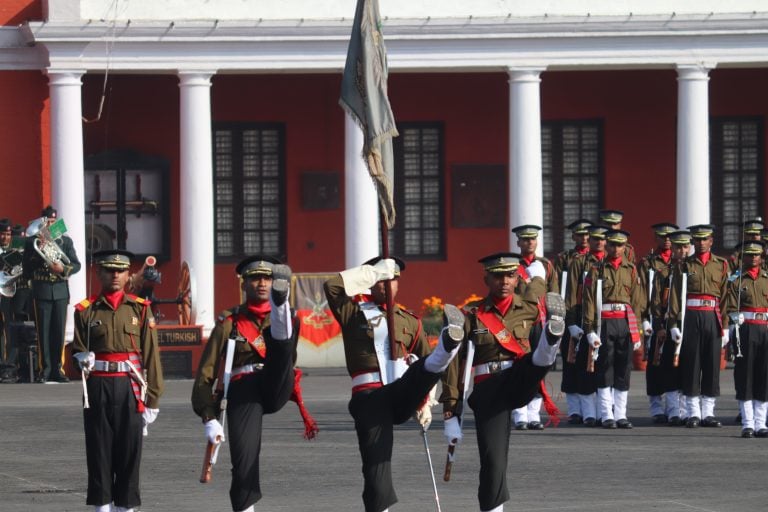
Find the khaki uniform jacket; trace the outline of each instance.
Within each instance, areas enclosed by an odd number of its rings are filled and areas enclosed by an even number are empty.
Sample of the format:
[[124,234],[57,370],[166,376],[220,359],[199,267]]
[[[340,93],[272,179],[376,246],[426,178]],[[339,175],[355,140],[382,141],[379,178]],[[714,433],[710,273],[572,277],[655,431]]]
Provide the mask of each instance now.
[[653,325],[654,329],[666,329],[669,315],[669,302],[672,284],[673,284],[671,279],[676,269],[680,264],[677,262],[671,261],[669,265],[656,271],[654,278],[651,301],[646,311],[650,313],[653,317]]
[[[647,319],[652,315],[654,319],[659,318],[656,311],[652,311],[652,301],[655,294],[656,282],[656,276],[660,273],[664,274],[668,276],[670,271],[671,259],[669,264],[655,252],[651,252],[642,259],[638,267],[638,277],[642,287],[644,300],[642,310],[635,311],[639,318],[641,315],[643,319]],[[654,274],[653,288],[650,289],[650,296],[649,293],[649,270],[653,270]]]
[[[545,269],[545,278],[546,288],[541,293],[541,297],[548,292],[559,293],[559,281],[558,283],[559,274],[556,270],[552,262],[546,258],[542,257],[536,257],[534,261],[540,261],[543,265]],[[525,295],[528,282],[521,277],[518,283],[515,293]],[[528,264],[521,258],[520,271],[524,271]]]
[[[346,365],[350,376],[360,373],[378,371],[379,367],[374,344],[373,329],[358,303],[346,294],[341,276],[337,275],[325,282],[324,287],[330,310],[342,328]],[[391,355],[394,359],[402,358],[411,353],[421,358],[429,354],[431,349],[418,317],[414,314],[395,305],[394,307],[395,349],[396,353]],[[386,322],[386,316],[381,321]]]
[[[491,296],[478,301],[471,302],[464,307],[465,314],[464,335],[463,342],[465,346],[469,339],[474,343],[475,351],[472,366],[490,362],[513,360],[513,354],[502,347],[491,332],[477,317],[478,308],[485,306],[491,309],[526,352],[530,352],[531,348],[528,337],[531,327],[538,317],[538,300],[546,291],[546,283],[537,276],[529,282],[524,296],[515,294],[511,305],[504,316],[496,309]],[[442,393],[440,399],[445,413],[449,411],[455,414],[460,394],[460,386],[466,363],[466,347],[463,347],[448,367],[442,378]]]
[[[714,296],[721,300],[720,311],[722,317],[725,311],[725,296],[728,279],[728,263],[724,258],[711,254],[708,262],[704,266],[696,255],[687,257],[679,267],[675,269],[673,277],[673,286],[670,292],[669,319],[668,329],[676,327],[683,329],[680,324],[682,281],[683,273],[687,273],[687,294],[704,294]],[[723,317],[723,326],[728,325]]]
[[[216,324],[209,337],[201,357],[192,392],[192,401],[193,409],[204,421],[218,417],[220,411],[218,403],[219,397],[214,396],[214,384],[223,368],[223,363],[227,348],[227,344],[239,315],[243,315],[253,323],[265,339],[269,337],[270,314],[267,314],[262,322],[248,312],[247,304],[241,304],[223,312],[218,316]],[[251,343],[238,341],[235,346],[235,351],[233,361],[233,368],[251,364],[263,364],[265,360]],[[294,324],[294,350],[297,342],[298,328]],[[258,345],[265,343],[264,339],[258,340],[252,340]],[[294,362],[297,356],[294,352]]]
[[[629,304],[635,312],[641,309],[644,303],[642,288],[639,283],[637,273],[634,264],[630,263],[626,258],[622,258],[618,268],[614,268],[610,263],[604,262],[592,265],[584,281],[583,329],[585,333],[596,332],[601,313],[597,308],[596,299],[596,292],[599,279],[602,279],[602,304],[613,303]],[[636,315],[638,332],[642,332],[641,317]]]
[[138,297],[126,293],[123,300],[116,310],[101,296],[86,299],[77,305],[74,317],[75,325],[73,353],[87,352],[107,353],[139,352],[147,386],[146,403],[147,408],[158,408],[164,385],[156,327],[149,303]]
[[[761,269],[758,274],[757,279],[753,278],[749,273],[744,273],[739,284],[738,277],[729,282],[726,295],[725,303],[726,323],[729,319],[728,315],[742,311],[746,308],[768,308],[768,271]],[[739,286],[741,290],[741,299],[739,303]],[[723,326],[728,326],[725,322]]]
[[594,265],[599,263],[599,260],[589,252],[583,255],[576,255],[572,260],[568,272],[567,293],[565,298],[566,310],[566,325],[573,325],[582,326],[583,322],[583,286],[586,272]]

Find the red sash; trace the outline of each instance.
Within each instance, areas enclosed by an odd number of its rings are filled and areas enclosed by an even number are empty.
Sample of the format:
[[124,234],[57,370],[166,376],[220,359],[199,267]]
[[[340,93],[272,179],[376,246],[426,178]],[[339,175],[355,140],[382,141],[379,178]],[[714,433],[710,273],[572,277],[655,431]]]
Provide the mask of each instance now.
[[494,337],[504,349],[512,353],[515,360],[522,358],[525,354],[525,352],[513,335],[509,332],[496,314],[481,307],[477,311],[476,316],[489,330]]
[[239,314],[235,317],[235,325],[239,333],[244,336],[253,349],[264,359],[266,355],[266,347],[263,336],[259,328],[257,327],[255,319],[246,313],[245,315]]
[[[137,380],[135,375],[131,372],[103,372],[95,371],[91,374],[95,376],[108,377],[128,376],[130,379],[132,390],[137,403],[137,411],[141,413],[145,410],[145,405],[141,398],[141,391],[140,384]],[[122,353],[104,353],[100,352],[95,354],[95,359],[102,361],[111,361],[120,362],[128,360],[133,364],[140,373],[143,373],[140,355],[136,352]]]

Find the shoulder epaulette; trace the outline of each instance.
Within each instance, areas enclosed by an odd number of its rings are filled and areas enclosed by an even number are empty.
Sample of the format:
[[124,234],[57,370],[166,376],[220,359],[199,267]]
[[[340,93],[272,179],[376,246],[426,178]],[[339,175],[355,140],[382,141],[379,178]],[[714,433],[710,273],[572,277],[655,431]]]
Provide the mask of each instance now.
[[403,307],[399,307],[399,311],[400,311],[417,319],[420,319],[419,315],[412,311]]
[[715,261],[726,261],[726,259],[713,253],[712,252],[711,258]]
[[538,257],[537,255],[536,260],[543,262],[541,263],[549,264],[550,262],[550,260],[548,258],[544,257]]
[[133,294],[126,294],[127,296],[128,297],[137,303],[142,305],[146,307],[150,305],[151,301],[138,296]]
[[94,295],[90,297],[83,300],[76,305],[75,308],[78,311],[82,311],[86,309],[92,305],[93,303],[98,297],[97,295]]
[[232,318],[236,312],[238,308],[239,307],[235,307],[228,310],[226,310],[220,313],[217,318],[217,323],[222,323]]

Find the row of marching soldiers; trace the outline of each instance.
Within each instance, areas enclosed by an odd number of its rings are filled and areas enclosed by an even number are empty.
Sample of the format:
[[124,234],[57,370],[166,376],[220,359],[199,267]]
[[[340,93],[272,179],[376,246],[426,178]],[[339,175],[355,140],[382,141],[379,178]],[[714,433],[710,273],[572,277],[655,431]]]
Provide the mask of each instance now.
[[722,426],[715,413],[716,398],[720,395],[721,358],[727,346],[735,355],[734,378],[744,437],[768,437],[766,414],[768,403],[768,281],[764,258],[768,234],[760,218],[743,224],[743,241],[728,259],[711,253],[715,228],[708,224],[689,226],[686,231],[669,222],[653,224],[657,247],[636,263],[628,232],[621,230],[622,212],[615,210],[600,211],[600,226],[582,218],[569,226],[575,247],[560,254],[554,263],[567,309],[566,321],[570,339],[561,344],[563,364],[562,390],[566,397],[570,424],[632,429],[627,413],[627,400],[634,352],[645,350],[647,392],[653,423],[693,428]]

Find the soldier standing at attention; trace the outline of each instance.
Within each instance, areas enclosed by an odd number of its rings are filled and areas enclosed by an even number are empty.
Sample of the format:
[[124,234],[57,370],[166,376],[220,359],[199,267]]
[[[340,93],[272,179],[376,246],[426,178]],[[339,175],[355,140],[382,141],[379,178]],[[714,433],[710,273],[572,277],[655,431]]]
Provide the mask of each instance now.
[[[605,209],[599,211],[598,215],[600,224],[610,230],[621,230],[624,213],[618,210]],[[631,243],[627,243],[624,254],[627,259],[634,264],[636,260],[636,253],[634,248]]]
[[79,368],[88,378],[84,382],[84,423],[88,476],[87,505],[93,505],[96,512],[131,512],[141,504],[139,488],[139,473],[142,450],[142,431],[157,418],[159,410],[159,400],[164,388],[155,321],[148,303],[142,299],[123,292],[129,276],[131,253],[123,250],[110,250],[93,253],[93,261],[98,267],[98,279],[101,285],[101,293],[80,302],[76,307],[73,358]]
[[632,364],[632,352],[641,349],[640,322],[633,311],[642,309],[643,301],[642,291],[634,264],[624,257],[624,251],[629,235],[626,231],[614,230],[606,233],[606,258],[590,268],[584,284],[584,330],[587,334],[587,341],[593,349],[599,350],[595,368],[595,376],[597,383],[597,398],[603,428],[617,428],[631,429],[632,425],[626,414]]
[[398,501],[392,480],[391,463],[393,444],[393,427],[407,421],[421,407],[418,420],[426,430],[432,420],[427,405],[422,407],[429,393],[458,351],[464,315],[454,306],[447,304],[444,308],[447,323],[432,353],[418,317],[394,303],[392,312],[394,323],[394,340],[387,324],[386,281],[390,282],[393,303],[399,287],[401,272],[405,270],[405,262],[399,258],[375,257],[362,265],[345,270],[324,283],[324,288],[330,309],[341,326],[347,369],[352,379],[352,395],[348,408],[354,420],[362,462],[364,485],[362,496],[365,512],[382,512]]
[[[714,415],[716,397],[720,395],[720,364],[722,347],[728,342],[728,331],[723,329],[725,304],[721,302],[725,295],[728,279],[728,264],[726,260],[711,253],[713,241],[714,226],[707,224],[689,226],[695,251],[694,255],[687,257],[674,275],[672,289],[670,294],[669,335],[676,344],[680,344],[679,355],[681,390],[685,398],[685,408],[686,426],[690,428],[703,427],[720,427],[721,423]],[[685,307],[684,326],[680,321],[683,306]],[[686,283],[686,294],[683,293],[683,279]]]
[[[285,405],[294,389],[294,366],[298,336],[298,326],[289,306],[288,300],[291,269],[273,257],[252,256],[240,261],[235,270],[242,279],[241,288],[245,295],[246,302],[224,312],[219,316],[202,354],[192,392],[192,405],[196,414],[202,418],[207,439],[214,444],[225,441],[224,428],[219,420],[221,410],[217,399],[226,398],[229,444],[232,466],[232,479],[229,493],[232,511],[253,512],[255,503],[262,498],[259,478],[260,470],[259,461],[263,415],[277,412]],[[227,351],[231,343],[233,352],[232,367],[223,371],[232,374],[227,397],[214,397],[214,382],[224,376],[220,369],[225,363]]]
[[[531,278],[523,296],[516,294],[520,254],[502,252],[490,255],[479,260],[485,271],[484,280],[489,292],[484,299],[467,304],[462,343],[466,348],[451,364],[443,379],[443,391],[440,399],[444,408],[444,433],[449,444],[457,444],[462,437],[459,415],[464,406],[460,383],[474,369],[474,388],[468,402],[474,413],[480,461],[478,496],[480,511],[501,512],[504,504],[509,498],[506,475],[512,411],[529,402],[534,395],[542,390],[542,381],[556,358],[559,343],[565,328],[565,304],[558,293],[545,293],[546,285],[541,275]],[[544,293],[545,297],[546,318],[537,348],[531,351],[527,338],[530,332],[529,323],[539,315],[539,299]],[[474,346],[474,356],[470,359],[467,355],[471,351]],[[554,404],[547,404],[549,411]]]
[[[743,232],[742,237],[743,241],[757,241],[761,240],[761,234],[765,227],[761,218],[757,217],[756,219],[745,221],[742,227]],[[739,246],[731,255],[728,260],[729,266],[729,270],[731,274],[735,273],[740,267],[741,257],[741,249]]]
[[[655,295],[656,286],[667,282],[672,264],[672,245],[671,234],[680,228],[669,221],[652,225],[656,241],[656,248],[641,260],[638,270],[638,276],[642,285],[644,297],[648,299],[644,311],[640,312],[642,319],[643,335],[648,339],[645,356],[648,362],[646,369],[646,391],[649,399],[650,411],[654,423],[659,424],[667,423],[668,417],[665,413],[665,409],[662,396],[665,388],[664,380],[664,372],[658,364],[652,364],[653,356],[660,339],[655,334],[658,330],[666,327],[664,317],[667,309],[662,310],[660,304],[652,299],[655,296],[660,299],[662,295]],[[657,275],[662,277],[661,282],[656,280]]]
[[[67,307],[70,299],[68,281],[69,277],[79,271],[81,266],[74,249],[73,241],[67,235],[63,235],[54,242],[69,261],[60,260],[51,262],[45,261],[33,246],[35,236],[30,236],[26,241],[23,260],[24,278],[30,278],[32,291],[41,367],[37,382],[65,382],[69,380],[63,372],[62,367]],[[41,213],[48,228],[57,220],[57,210],[48,205]]]
[[[740,248],[740,255],[743,259],[740,277],[730,279],[726,300],[726,322],[731,318],[735,319],[731,328],[730,343],[736,344],[735,351],[734,383],[742,421],[742,438],[768,437],[768,426],[766,426],[766,414],[768,410],[768,272],[761,268],[763,252],[765,245],[762,241],[746,241]],[[735,329],[739,329],[739,336],[736,335]]]
[[[571,232],[571,237],[574,243],[574,248],[561,252],[554,261],[556,275],[560,284],[560,294],[565,299],[568,295],[568,271],[574,259],[578,256],[585,256],[589,251],[589,227],[592,223],[586,219],[580,219],[568,225]],[[578,393],[577,378],[578,373],[574,362],[568,362],[568,355],[569,343],[561,343],[562,369],[561,391],[565,394],[569,419],[569,424],[582,424],[584,417]]]

